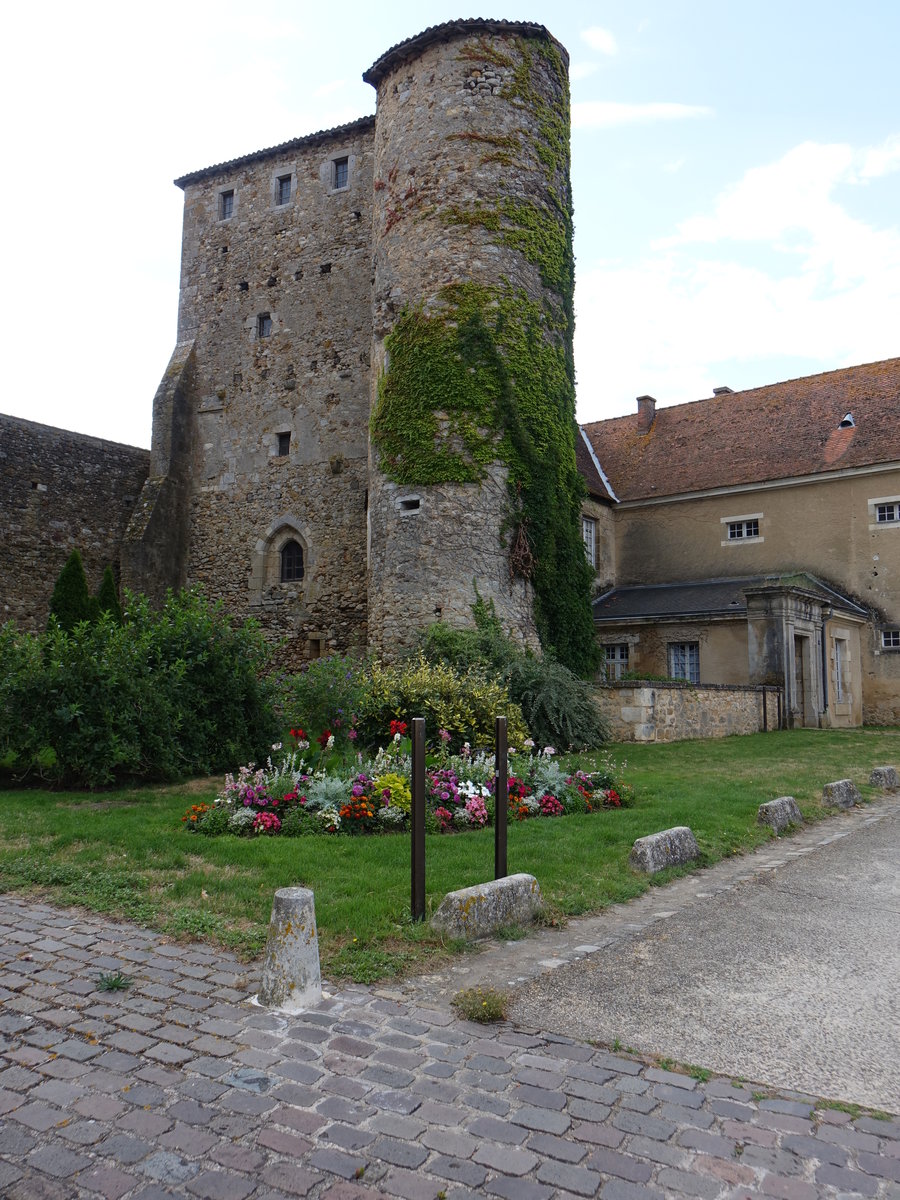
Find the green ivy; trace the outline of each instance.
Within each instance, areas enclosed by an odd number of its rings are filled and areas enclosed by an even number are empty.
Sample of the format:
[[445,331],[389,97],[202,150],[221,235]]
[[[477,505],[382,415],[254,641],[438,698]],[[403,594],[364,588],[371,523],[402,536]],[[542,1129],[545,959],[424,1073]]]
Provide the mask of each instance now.
[[[411,486],[479,482],[494,461],[508,467],[509,507],[505,528],[514,572],[530,578],[534,589],[534,613],[542,644],[580,674],[592,671],[599,657],[589,605],[591,573],[584,554],[579,522],[583,485],[575,465],[573,322],[574,265],[568,175],[568,93],[565,70],[557,46],[538,39],[515,39],[519,56],[504,94],[537,116],[538,137],[521,130],[522,150],[542,165],[548,198],[536,202],[504,195],[496,203],[449,207],[439,215],[449,224],[480,225],[498,242],[515,249],[539,269],[545,292],[539,301],[502,279],[496,286],[470,283],[447,286],[439,293],[437,309],[404,309],[384,343],[390,368],[381,377],[372,417],[372,439],[385,475]],[[539,67],[556,75],[564,102],[557,110],[533,86],[532,75]]]

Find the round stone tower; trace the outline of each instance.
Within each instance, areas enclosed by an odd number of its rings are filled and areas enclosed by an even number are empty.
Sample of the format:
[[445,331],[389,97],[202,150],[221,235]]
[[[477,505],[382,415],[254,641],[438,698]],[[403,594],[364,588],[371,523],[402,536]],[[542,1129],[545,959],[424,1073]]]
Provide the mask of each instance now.
[[388,652],[413,642],[417,630],[437,619],[469,626],[476,597],[492,602],[503,626],[525,643],[555,642],[552,610],[572,583],[586,614],[588,592],[578,518],[578,484],[574,461],[574,377],[572,365],[572,269],[567,52],[540,24],[464,19],[437,26],[390,49],[363,77],[377,88],[374,172],[373,388],[370,455],[368,588],[369,626],[372,648]]

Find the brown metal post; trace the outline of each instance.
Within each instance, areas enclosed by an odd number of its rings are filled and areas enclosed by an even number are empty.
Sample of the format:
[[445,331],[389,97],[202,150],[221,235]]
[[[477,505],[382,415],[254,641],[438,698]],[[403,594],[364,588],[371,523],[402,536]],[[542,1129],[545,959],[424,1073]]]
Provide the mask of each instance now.
[[411,913],[413,921],[425,920],[426,899],[425,882],[425,719],[420,717],[412,720],[412,792],[411,815]]
[[507,719],[505,716],[495,717],[495,785],[494,789],[495,809],[494,821],[495,833],[495,854],[494,879],[507,877],[507,829],[508,793]]

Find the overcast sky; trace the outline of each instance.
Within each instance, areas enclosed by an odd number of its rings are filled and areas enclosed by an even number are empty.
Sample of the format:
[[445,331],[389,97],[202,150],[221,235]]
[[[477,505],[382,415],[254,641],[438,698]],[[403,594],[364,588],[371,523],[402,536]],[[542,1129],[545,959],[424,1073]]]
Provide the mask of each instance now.
[[320,2],[273,0],[255,8],[245,0],[155,0],[152,5],[52,0],[11,7],[4,15],[5,58],[0,84],[6,127],[5,181],[0,194],[7,266],[2,301],[5,394],[0,411],[137,445],[149,446],[152,398],[175,342],[182,194],[170,181],[183,173],[374,112],[374,90],[360,80],[362,72],[390,46],[444,19],[475,15],[542,22],[570,51],[573,107],[572,165],[575,213],[578,415],[581,422],[633,411],[637,394],[651,393],[661,405],[699,399],[721,384],[736,390],[900,354],[900,71],[900,2],[886,0],[620,0],[490,3],[482,12],[420,0]]

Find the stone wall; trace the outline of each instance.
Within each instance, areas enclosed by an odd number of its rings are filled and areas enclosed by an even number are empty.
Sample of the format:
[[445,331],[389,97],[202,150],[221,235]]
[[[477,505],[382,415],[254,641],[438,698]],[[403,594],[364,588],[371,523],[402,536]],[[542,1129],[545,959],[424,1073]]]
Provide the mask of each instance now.
[[96,592],[107,564],[118,570],[120,541],[149,469],[149,451],[0,415],[0,603],[0,622],[12,619],[23,629],[38,631],[46,625],[51,595],[57,576],[73,549],[81,551],[90,588]]
[[740,687],[662,683],[636,682],[614,683],[595,689],[595,698],[610,727],[612,740],[619,742],[666,742],[754,733],[778,728],[779,708],[777,688]]
[[[524,40],[541,28],[487,21],[450,23],[439,38],[422,37],[387,54],[364,77],[377,88],[373,230],[374,261],[372,395],[377,405],[379,377],[392,369],[384,347],[400,316],[411,309],[455,327],[457,319],[449,289],[458,284],[476,285],[493,296],[508,288],[546,313],[564,310],[568,298],[548,285],[535,254],[501,235],[498,216],[504,204],[530,204],[542,214],[548,244],[557,236],[565,245],[569,204],[567,97],[564,82]],[[537,645],[530,585],[511,571],[507,539],[513,526],[506,467],[497,460],[476,483],[452,483],[409,478],[409,486],[393,481],[404,475],[383,470],[377,447],[373,447],[370,466],[369,643],[387,654],[413,641],[415,631],[439,617],[456,626],[469,625],[476,590],[494,605],[502,624],[522,641]],[[526,103],[516,93],[516,82],[524,73],[547,110],[561,115],[565,151],[554,174],[540,155],[547,150],[536,104]],[[462,440],[437,404],[435,444],[460,455]],[[543,414],[529,412],[530,435],[539,437]],[[549,318],[536,337],[557,338]],[[500,438],[502,431],[485,429],[482,436]],[[549,410],[559,397],[544,397]]]
[[[371,223],[373,119],[364,119],[346,127],[306,138],[183,178],[185,201],[179,340],[195,347],[190,402],[193,431],[190,439],[187,583],[198,583],[240,616],[253,615],[273,640],[282,641],[281,661],[296,666],[306,658],[366,645],[366,531],[369,381],[371,334]],[[303,578],[282,583],[280,551],[287,541],[296,541],[303,550]]]

